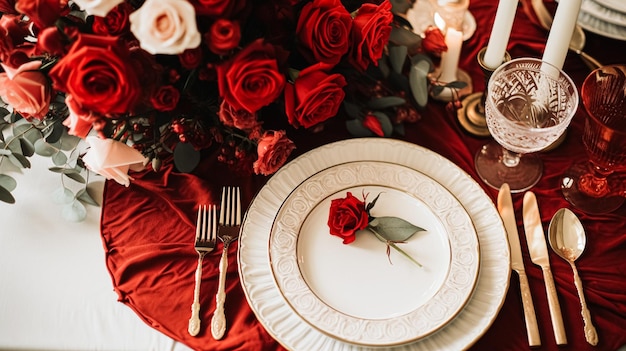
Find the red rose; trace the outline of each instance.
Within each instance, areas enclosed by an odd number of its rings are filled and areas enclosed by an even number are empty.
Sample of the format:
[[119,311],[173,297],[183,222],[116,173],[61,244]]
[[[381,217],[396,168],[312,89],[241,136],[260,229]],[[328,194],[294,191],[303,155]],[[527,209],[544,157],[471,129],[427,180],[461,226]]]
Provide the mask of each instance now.
[[254,162],[253,167],[255,174],[269,175],[277,171],[286,161],[288,157],[295,148],[294,142],[287,138],[284,131],[266,131],[259,142],[257,148],[258,159]]
[[340,74],[329,74],[324,71],[329,65],[320,63],[309,67],[301,71],[294,84],[287,84],[285,88],[285,108],[289,123],[296,127],[301,126],[305,128],[309,128],[330,118],[335,116],[345,96],[343,89],[346,84],[345,78]]
[[246,0],[191,0],[190,2],[194,6],[195,10],[198,15],[208,16],[216,18],[219,17],[231,17],[239,12],[245,8],[246,4]]
[[29,18],[37,27],[41,29],[52,26],[61,16],[62,11],[67,7],[67,0],[18,0],[15,5],[15,9]]
[[447,51],[447,46],[445,42],[445,38],[438,27],[434,26],[429,26],[426,30],[424,34],[424,38],[422,41],[421,46],[424,51],[436,54],[440,54],[443,52]]
[[351,244],[356,238],[356,232],[366,228],[369,222],[368,214],[365,208],[365,202],[358,199],[348,192],[346,198],[340,199],[333,199],[331,202],[328,223],[330,230],[330,234],[343,238],[343,244]]
[[225,101],[222,101],[218,115],[221,122],[225,125],[230,127],[234,127],[243,130],[250,130],[255,128],[260,125],[260,123],[257,118],[257,113],[251,113],[245,110],[238,110],[234,108]]
[[296,31],[300,44],[300,50],[305,57],[311,62],[324,62],[333,65],[338,64],[342,56],[348,52],[350,43],[350,32],[352,24],[352,19],[350,15],[339,0],[315,0],[305,5],[299,17]]
[[170,85],[166,85],[158,88],[155,93],[150,99],[153,106],[156,110],[165,112],[166,111],[171,111],[175,109],[179,101],[180,97],[180,93],[174,86]]
[[57,56],[62,56],[66,50],[65,46],[64,35],[59,31],[57,27],[48,27],[41,31],[38,37],[37,44],[37,51],[41,53],[45,53]]
[[95,34],[110,35],[119,35],[128,32],[130,27],[129,16],[133,9],[130,4],[124,2],[110,10],[105,17],[94,16],[94,19],[92,28]]
[[240,26],[238,22],[225,19],[217,19],[211,26],[209,31],[205,35],[205,40],[210,50],[214,53],[220,55],[225,55],[238,46],[241,36]]
[[220,96],[236,109],[244,109],[252,113],[256,112],[261,108],[268,105],[277,99],[282,93],[285,83],[285,76],[279,71],[275,47],[259,39],[250,44],[240,52],[231,60],[217,67],[218,81]]
[[191,49],[187,49],[182,53],[178,55],[180,63],[184,68],[189,69],[193,69],[199,66],[202,62],[203,55],[202,54],[202,49],[199,47]]
[[79,35],[78,39],[72,46],[66,56],[61,59],[49,73],[56,89],[71,94],[78,105],[83,109],[93,111],[102,115],[122,114],[131,112],[139,99],[142,88],[133,67],[129,61],[129,53],[116,37],[107,37],[91,35]]
[[15,10],[15,6],[16,0],[0,0],[0,12],[6,15],[9,14],[14,15],[19,13]]
[[378,60],[381,58],[391,32],[391,24],[393,20],[393,15],[391,12],[391,3],[386,0],[378,6],[368,3],[363,4],[358,10],[357,14],[353,21],[352,32],[352,45],[349,57],[350,63],[360,70],[365,71],[370,63],[378,64]]

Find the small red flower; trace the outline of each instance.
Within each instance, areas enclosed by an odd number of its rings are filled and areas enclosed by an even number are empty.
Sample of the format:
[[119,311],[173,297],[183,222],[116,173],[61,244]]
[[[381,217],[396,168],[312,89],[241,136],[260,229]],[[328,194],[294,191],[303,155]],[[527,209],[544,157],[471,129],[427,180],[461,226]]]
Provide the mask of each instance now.
[[358,199],[349,192],[347,192],[346,198],[334,199],[331,202],[328,223],[330,230],[330,234],[336,236],[343,238],[343,244],[351,244],[356,238],[356,232],[366,228],[369,222],[369,217],[366,208],[365,202]]

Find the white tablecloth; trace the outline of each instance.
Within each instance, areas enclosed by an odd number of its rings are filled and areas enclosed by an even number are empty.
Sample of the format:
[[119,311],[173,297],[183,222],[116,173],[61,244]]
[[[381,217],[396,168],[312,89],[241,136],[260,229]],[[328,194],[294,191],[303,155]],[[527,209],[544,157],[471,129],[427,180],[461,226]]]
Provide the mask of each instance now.
[[[18,188],[13,193],[17,201],[13,206],[0,201],[0,350],[127,350],[184,351],[190,349],[151,328],[137,317],[132,310],[118,301],[105,265],[101,239],[99,233],[100,207],[88,206],[87,220],[78,224],[61,219],[61,206],[52,201],[51,193],[61,186],[61,176],[47,170],[52,164],[49,159],[34,157],[32,168],[25,170],[23,174],[10,173],[18,182]],[[100,177],[96,182],[101,197],[103,181]]]

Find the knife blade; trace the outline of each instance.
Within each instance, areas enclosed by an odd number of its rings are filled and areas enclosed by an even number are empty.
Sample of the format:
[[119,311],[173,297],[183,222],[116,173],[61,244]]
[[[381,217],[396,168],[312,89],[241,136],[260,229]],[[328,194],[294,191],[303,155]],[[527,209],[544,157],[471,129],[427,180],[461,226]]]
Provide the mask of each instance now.
[[529,345],[532,347],[541,345],[541,342],[535,310],[524,265],[519,237],[509,184],[505,183],[501,187],[497,199],[497,207],[504,224],[507,233],[511,255],[511,267],[518,274],[524,314]]
[[532,262],[542,268],[545,284],[553,330],[558,345],[565,345],[567,342],[561,310],[550,266],[548,250],[535,194],[529,191],[524,194],[523,203],[523,220],[526,237]]

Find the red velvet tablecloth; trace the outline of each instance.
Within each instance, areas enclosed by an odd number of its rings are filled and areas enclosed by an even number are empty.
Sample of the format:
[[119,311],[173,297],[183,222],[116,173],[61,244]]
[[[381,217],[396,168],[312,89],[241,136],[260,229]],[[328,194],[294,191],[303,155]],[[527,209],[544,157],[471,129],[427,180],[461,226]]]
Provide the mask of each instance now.
[[[190,315],[197,255],[193,247],[195,224],[195,209],[198,203],[218,203],[220,190],[223,185],[241,185],[246,206],[268,178],[260,176],[238,177],[208,155],[195,174],[181,174],[168,167],[158,173],[153,172],[139,173],[128,189],[110,181],[105,185],[101,230],[107,265],[120,301],[134,310],[148,325],[197,350],[279,350],[284,349],[263,329],[248,305],[239,281],[236,257],[237,244],[231,245],[227,284],[226,314],[228,323],[227,335],[220,341],[213,340],[207,327],[214,309],[221,246],[205,258],[201,291],[201,318],[204,326],[198,337],[190,337],[187,332],[187,323]],[[539,323],[542,345],[538,350],[615,350],[626,343],[626,205],[611,214],[593,216],[574,210],[581,218],[588,234],[587,249],[577,263],[591,315],[599,335],[599,344],[594,348],[585,342],[579,301],[569,264],[552,253],[550,258],[568,339],[568,346],[557,347],[552,330],[541,269],[531,263],[526,245],[521,245]],[[461,129],[455,117],[447,111],[444,103],[432,101],[421,114],[423,119],[406,127],[406,135],[401,138],[425,147],[449,159],[475,178],[495,201],[497,191],[481,183],[474,169],[474,154],[488,139],[473,137]],[[580,137],[586,112],[579,108],[562,145],[553,151],[543,153],[546,174],[532,190],[537,194],[544,228],[558,208],[571,207],[561,194],[559,183],[561,173],[572,163],[586,158]],[[527,340],[517,275],[512,274],[509,289],[500,312],[490,329],[472,346],[470,350],[529,350]],[[483,91],[484,79],[476,61],[476,53],[487,44],[498,2],[491,0],[471,0],[470,10],[477,20],[477,31],[464,45],[460,66],[472,76],[475,91]],[[522,56],[541,57],[547,35],[523,10],[521,1],[517,13],[508,49],[513,58]],[[288,132],[298,147],[294,157],[320,145],[350,137],[339,119],[327,126],[324,132],[316,134],[300,131]],[[587,51],[604,63],[626,63],[626,42],[614,40],[588,33]],[[589,70],[576,55],[569,53],[564,69],[579,87]],[[522,195],[513,195],[520,233],[524,244],[521,216]]]

